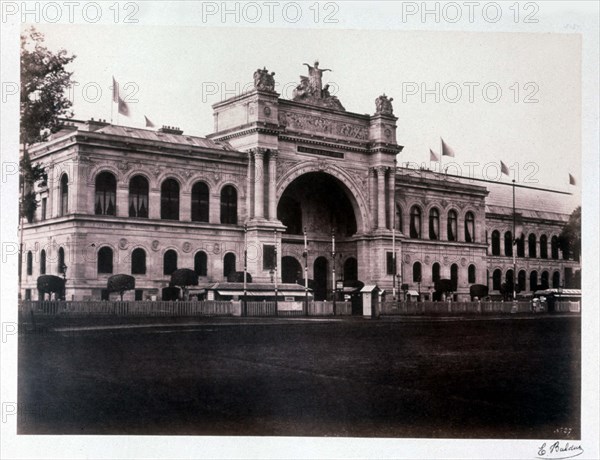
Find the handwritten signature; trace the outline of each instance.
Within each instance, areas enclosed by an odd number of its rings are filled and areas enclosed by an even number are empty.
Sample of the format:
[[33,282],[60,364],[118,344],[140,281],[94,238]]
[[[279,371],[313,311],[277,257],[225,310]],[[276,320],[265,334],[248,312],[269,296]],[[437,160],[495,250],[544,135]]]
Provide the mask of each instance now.
[[544,443],[538,448],[537,457],[535,458],[544,459],[563,460],[573,458],[581,455],[584,451],[580,444],[572,444],[568,442],[562,443],[560,441],[556,441],[548,445],[548,443]]

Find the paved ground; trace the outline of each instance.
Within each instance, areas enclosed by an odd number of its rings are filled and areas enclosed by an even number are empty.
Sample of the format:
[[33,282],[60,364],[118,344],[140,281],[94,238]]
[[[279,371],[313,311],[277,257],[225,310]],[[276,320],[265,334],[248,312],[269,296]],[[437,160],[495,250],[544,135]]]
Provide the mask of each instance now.
[[576,317],[526,317],[493,319],[416,319],[348,320],[212,319],[176,324],[90,329],[71,328],[40,334],[21,334],[19,340],[19,433],[58,434],[147,434],[340,436],[518,438],[553,438],[561,427],[573,430],[560,438],[579,438],[580,386],[580,319]]

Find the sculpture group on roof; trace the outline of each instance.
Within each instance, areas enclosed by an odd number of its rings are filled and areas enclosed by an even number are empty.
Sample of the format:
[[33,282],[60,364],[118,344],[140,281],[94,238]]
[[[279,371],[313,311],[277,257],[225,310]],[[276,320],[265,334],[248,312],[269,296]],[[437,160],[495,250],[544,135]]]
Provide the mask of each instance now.
[[330,85],[322,86],[322,77],[324,72],[333,70],[329,69],[319,69],[319,61],[315,61],[313,66],[304,63],[308,68],[309,76],[300,76],[300,84],[293,90],[293,100],[295,101],[322,106],[338,110],[345,110],[338,98],[331,95],[329,91]]

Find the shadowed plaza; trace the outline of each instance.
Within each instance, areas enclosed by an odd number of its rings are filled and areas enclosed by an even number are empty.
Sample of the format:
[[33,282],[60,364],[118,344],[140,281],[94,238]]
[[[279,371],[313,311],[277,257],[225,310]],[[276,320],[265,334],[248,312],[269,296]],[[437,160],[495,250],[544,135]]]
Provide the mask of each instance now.
[[571,429],[569,436],[561,432],[560,439],[576,439],[580,434],[580,317],[561,316],[471,319],[460,318],[442,319],[413,318],[369,320],[263,319],[204,319],[192,324],[143,325],[135,328],[72,330],[21,334],[19,340],[19,434],[136,434],[397,437],[525,438],[552,438],[559,429]]

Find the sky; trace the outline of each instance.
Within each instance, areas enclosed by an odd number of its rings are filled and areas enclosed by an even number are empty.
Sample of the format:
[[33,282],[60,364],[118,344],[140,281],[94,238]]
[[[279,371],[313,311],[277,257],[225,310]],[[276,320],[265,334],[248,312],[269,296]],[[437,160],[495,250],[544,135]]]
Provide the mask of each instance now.
[[70,93],[76,119],[111,118],[111,85],[113,75],[121,86],[121,93],[130,99],[131,117],[118,116],[113,108],[112,122],[144,128],[144,115],[157,125],[179,126],[187,134],[204,136],[212,132],[213,122],[211,105],[248,89],[255,69],[265,67],[274,73],[281,97],[289,99],[300,75],[307,74],[304,64],[319,60],[321,68],[333,69],[324,74],[323,83],[328,83],[348,111],[371,114],[375,111],[374,99],[382,93],[394,98],[394,112],[398,119],[397,140],[404,148],[397,162],[439,167],[430,162],[429,148],[440,154],[441,137],[455,151],[455,159],[443,158],[444,167],[453,162],[451,173],[508,181],[499,174],[499,161],[506,163],[519,183],[580,193],[579,188],[569,186],[568,172],[579,182],[581,175],[581,38],[578,34],[489,33],[474,32],[365,30],[307,30],[274,28],[145,26],[125,27],[110,25],[36,25],[45,35],[48,48],[64,48],[77,56],[70,69],[77,84]]

